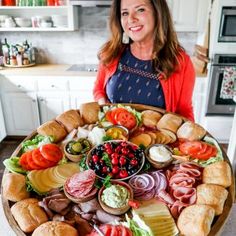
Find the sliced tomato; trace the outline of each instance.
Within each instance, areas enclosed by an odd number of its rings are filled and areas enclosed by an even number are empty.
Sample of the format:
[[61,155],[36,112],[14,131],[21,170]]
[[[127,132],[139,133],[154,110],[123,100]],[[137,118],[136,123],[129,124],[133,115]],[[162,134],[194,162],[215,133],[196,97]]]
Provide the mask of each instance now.
[[110,110],[111,111],[107,111],[105,115],[106,120],[112,123],[113,124],[117,124],[114,118],[112,111]]
[[205,153],[208,147],[208,144],[204,142],[201,142],[202,146],[202,148],[195,154],[198,155],[204,153]]
[[137,201],[133,200],[129,200],[128,202],[129,206],[135,209],[139,208],[140,207],[140,203]]
[[205,152],[204,153],[196,154],[194,157],[201,160],[207,160],[212,157],[213,157],[217,154],[217,150],[216,147],[209,145],[207,145],[207,148]]
[[48,160],[44,158],[39,149],[40,148],[37,148],[33,150],[32,153],[32,158],[35,164],[36,164],[42,168],[40,169],[43,169],[57,165],[56,164],[56,162],[53,162]]
[[107,224],[100,226],[99,228],[103,233],[105,236],[110,236],[111,235],[112,227],[111,225]]
[[34,162],[32,156],[32,151],[28,152],[27,153],[27,162],[31,170],[38,170],[42,168]]
[[180,144],[179,148],[181,152],[188,155],[192,155],[199,152],[202,148],[202,143],[199,141],[187,141],[185,142]]
[[25,170],[31,170],[31,169],[28,164],[27,158],[28,152],[24,153],[23,153],[20,158],[19,163]]
[[43,157],[48,160],[53,162],[57,162],[61,160],[63,156],[63,154],[59,146],[55,144],[46,144],[42,146],[41,145],[40,149],[39,149]]
[[117,124],[121,125],[125,127],[130,130],[134,128],[135,127],[137,123],[136,118],[133,114],[127,111],[123,111],[125,112],[120,112],[116,117]]
[[111,226],[111,232],[109,236],[119,236],[122,234],[120,234],[118,229],[117,226],[113,226],[115,225]]
[[123,112],[128,112],[127,109],[123,108],[116,108],[112,110],[112,115],[115,120],[116,120],[119,114]]

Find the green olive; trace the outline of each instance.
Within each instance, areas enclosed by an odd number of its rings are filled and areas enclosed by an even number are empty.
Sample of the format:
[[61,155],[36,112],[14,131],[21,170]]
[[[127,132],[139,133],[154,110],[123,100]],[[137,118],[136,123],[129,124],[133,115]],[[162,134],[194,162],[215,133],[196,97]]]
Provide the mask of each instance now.
[[76,153],[80,153],[83,148],[80,142],[75,142],[72,146],[73,151],[78,152]]

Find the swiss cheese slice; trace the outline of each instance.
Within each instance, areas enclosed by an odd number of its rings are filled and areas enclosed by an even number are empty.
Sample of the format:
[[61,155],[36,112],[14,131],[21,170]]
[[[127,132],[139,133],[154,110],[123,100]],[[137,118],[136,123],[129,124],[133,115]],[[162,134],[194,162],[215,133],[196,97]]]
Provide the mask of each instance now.
[[169,211],[168,207],[164,204],[154,199],[147,201],[143,201],[138,209],[133,210],[151,229],[154,235],[157,236],[173,236],[178,234],[178,229],[172,216]]

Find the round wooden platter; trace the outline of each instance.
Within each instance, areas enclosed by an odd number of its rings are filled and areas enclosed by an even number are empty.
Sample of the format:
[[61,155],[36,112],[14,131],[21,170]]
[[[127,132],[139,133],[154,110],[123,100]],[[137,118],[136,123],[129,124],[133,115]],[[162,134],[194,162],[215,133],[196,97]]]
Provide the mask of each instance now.
[[15,68],[24,68],[31,67],[36,65],[36,63],[29,63],[31,64],[23,65],[12,65],[4,64],[4,67]]
[[[221,146],[219,143],[219,145],[221,148],[223,154],[224,160],[228,162],[231,168],[231,173],[232,183],[230,187],[228,189],[229,193],[225,203],[223,213],[214,219],[213,224],[211,228],[211,230],[208,236],[215,236],[219,235],[220,236],[224,226],[227,221],[233,205],[235,197],[235,183],[234,176],[231,164],[224,150]],[[10,207],[12,206],[11,202],[4,198],[3,194],[2,193],[2,185],[1,187],[1,195],[3,207],[4,212],[9,224],[17,236],[26,236],[26,234],[21,230],[13,217],[11,213]],[[125,104],[125,103],[121,105],[125,105],[130,106],[138,111],[149,110],[151,110],[159,112],[162,114],[168,113],[165,110],[155,107],[139,104]],[[21,144],[20,144],[13,153],[12,156],[18,156],[20,152],[21,148]],[[37,134],[37,131],[33,131],[30,135],[26,137],[23,141],[31,139]],[[117,104],[104,104],[106,105],[101,105],[104,106],[115,105]],[[5,169],[3,176],[9,171]],[[183,117],[181,117],[185,122],[187,119]],[[206,134],[212,137],[212,135],[208,133]]]

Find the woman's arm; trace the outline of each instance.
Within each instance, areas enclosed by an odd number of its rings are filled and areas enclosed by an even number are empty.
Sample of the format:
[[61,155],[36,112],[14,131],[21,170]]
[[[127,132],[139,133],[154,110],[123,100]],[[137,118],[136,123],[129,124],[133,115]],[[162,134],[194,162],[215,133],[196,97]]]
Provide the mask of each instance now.
[[195,71],[192,63],[189,56],[185,56],[185,60],[186,60],[185,64],[183,68],[183,81],[182,85],[180,98],[177,110],[176,112],[183,116],[192,121],[194,121],[194,117],[192,101],[193,92],[195,81]]

